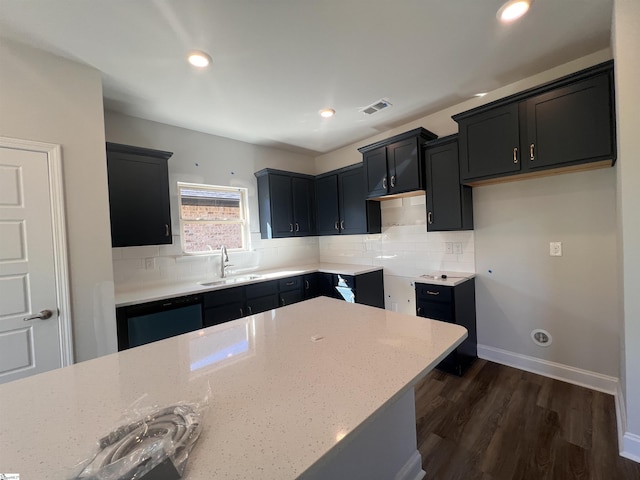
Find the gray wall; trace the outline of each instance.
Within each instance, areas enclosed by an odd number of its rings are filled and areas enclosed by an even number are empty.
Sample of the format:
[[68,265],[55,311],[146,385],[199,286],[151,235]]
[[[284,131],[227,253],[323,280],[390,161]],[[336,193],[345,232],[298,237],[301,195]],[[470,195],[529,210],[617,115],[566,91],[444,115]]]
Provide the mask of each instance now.
[[623,445],[626,452],[635,456],[636,461],[640,461],[640,360],[640,170],[640,155],[638,138],[640,131],[640,93],[638,86],[640,75],[640,56],[637,49],[640,44],[640,3],[636,0],[615,0],[613,19],[613,44],[615,60],[618,138],[617,188],[618,200],[618,236],[620,248],[619,263],[619,276],[622,286],[620,301],[623,312],[621,327],[623,341],[621,356],[621,383],[626,403],[626,416],[623,420],[623,428],[626,432]]
[[115,319],[113,307],[113,277],[110,253],[111,248],[103,119],[102,86],[99,72],[91,68],[3,40],[0,45],[0,136],[61,144],[65,198],[75,360],[82,361],[116,351]]

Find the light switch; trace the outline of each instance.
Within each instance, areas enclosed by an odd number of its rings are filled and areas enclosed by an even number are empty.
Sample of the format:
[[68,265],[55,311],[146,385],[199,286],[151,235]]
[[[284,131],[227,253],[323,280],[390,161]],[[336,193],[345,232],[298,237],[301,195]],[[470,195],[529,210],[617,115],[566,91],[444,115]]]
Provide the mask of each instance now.
[[445,252],[448,254],[453,254],[453,243],[451,242],[445,242]]
[[456,254],[461,254],[463,253],[462,248],[462,243],[460,242],[454,242],[453,245],[453,253]]
[[562,242],[550,242],[550,248],[549,255],[552,256],[562,256]]

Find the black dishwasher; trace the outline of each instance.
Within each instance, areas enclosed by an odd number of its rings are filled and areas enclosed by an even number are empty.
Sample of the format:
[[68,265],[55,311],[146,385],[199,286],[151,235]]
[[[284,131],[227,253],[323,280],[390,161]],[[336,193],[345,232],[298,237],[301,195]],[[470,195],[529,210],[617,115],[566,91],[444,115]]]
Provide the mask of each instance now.
[[118,346],[119,351],[203,328],[202,295],[191,295],[182,297],[168,299],[118,308],[116,310]]

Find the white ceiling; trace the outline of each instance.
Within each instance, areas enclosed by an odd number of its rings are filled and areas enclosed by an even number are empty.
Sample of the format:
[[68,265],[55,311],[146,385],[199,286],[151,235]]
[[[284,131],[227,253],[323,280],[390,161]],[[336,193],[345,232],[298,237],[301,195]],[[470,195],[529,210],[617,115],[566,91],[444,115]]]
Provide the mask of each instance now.
[[[310,153],[324,153],[465,100],[477,92],[491,90],[609,46],[612,0],[535,0],[528,15],[510,25],[500,25],[495,15],[503,0],[17,0],[0,0],[0,35],[91,65],[102,72],[106,108],[138,117],[257,144]],[[205,71],[197,71],[186,62],[187,51],[201,49],[213,56],[213,65]],[[394,106],[372,116],[365,116],[360,109],[382,98],[388,98]],[[317,111],[330,106],[338,112],[332,119],[322,119]]]

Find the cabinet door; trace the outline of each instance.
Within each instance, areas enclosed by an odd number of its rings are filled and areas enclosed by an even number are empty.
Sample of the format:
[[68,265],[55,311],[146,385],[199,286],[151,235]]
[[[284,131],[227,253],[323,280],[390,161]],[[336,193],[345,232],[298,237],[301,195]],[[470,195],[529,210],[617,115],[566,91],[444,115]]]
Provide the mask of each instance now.
[[255,298],[247,299],[246,305],[247,307],[247,314],[251,315],[267,311],[278,308],[278,294],[272,294],[264,296]]
[[567,164],[576,164],[592,161],[612,159],[615,153],[613,124],[614,120],[611,98],[610,75],[603,74],[586,80],[536,96],[526,101],[527,130],[524,161],[529,169],[545,168]]
[[155,158],[107,151],[107,157],[112,246],[117,247],[168,244],[172,243],[170,214],[167,159]]
[[454,141],[447,144],[431,148],[427,148],[425,152],[426,176],[427,224],[427,231],[443,231],[469,229],[473,229],[472,206],[472,194],[471,187],[460,185],[458,154],[458,142]]
[[367,194],[368,199],[382,196],[387,194],[388,190],[387,167],[387,151],[386,147],[380,147],[363,154],[363,162],[365,171]]
[[292,184],[290,176],[277,174],[269,174],[269,184],[271,204],[270,206],[272,213],[271,217],[272,221],[272,235],[276,238],[289,237],[294,235],[294,226],[292,200]]
[[358,168],[350,171],[342,172],[339,176],[339,193],[340,229],[343,234],[360,234],[367,233],[368,229],[367,220],[367,207],[364,173],[363,169]]
[[389,185],[388,192],[392,194],[418,190],[423,189],[421,168],[420,163],[420,149],[418,139],[414,137],[387,146],[388,181]]
[[291,290],[293,291],[280,292],[280,306],[284,306],[299,302],[305,299],[301,290]]
[[461,180],[465,182],[473,180],[519,172],[521,168],[521,160],[519,126],[519,105],[514,103],[472,116],[460,121],[459,125],[460,167]]
[[292,197],[294,228],[294,234],[297,236],[306,236],[315,234],[315,190],[314,181],[310,179],[293,176],[291,180],[292,184]]
[[304,286],[304,299],[314,298],[320,295],[320,284],[319,273],[312,273],[310,274],[305,274],[303,278]]
[[317,233],[320,235],[333,235],[339,233],[339,223],[338,184],[338,175],[331,175],[316,180],[316,200],[317,222]]
[[244,302],[231,302],[214,307],[204,309],[204,325],[207,327],[244,317],[248,314],[246,310]]

